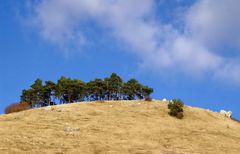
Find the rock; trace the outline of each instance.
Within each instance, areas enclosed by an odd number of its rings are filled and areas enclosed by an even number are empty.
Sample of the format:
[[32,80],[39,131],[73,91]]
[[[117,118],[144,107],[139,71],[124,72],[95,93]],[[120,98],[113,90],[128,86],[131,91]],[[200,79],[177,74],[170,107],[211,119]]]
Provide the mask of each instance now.
[[58,108],[57,107],[56,112],[62,112],[62,110]]
[[228,117],[231,118],[232,114],[232,112],[230,111],[220,110],[220,114]]
[[66,108],[62,108],[58,107],[60,108],[55,108],[55,111],[58,112],[67,112]]
[[54,109],[50,106],[48,106],[43,109],[46,111],[53,111]]
[[169,101],[165,98],[161,100],[164,102],[166,102]]
[[71,132],[80,131],[80,128],[74,128],[67,126],[65,128],[64,126],[64,131],[67,132]]

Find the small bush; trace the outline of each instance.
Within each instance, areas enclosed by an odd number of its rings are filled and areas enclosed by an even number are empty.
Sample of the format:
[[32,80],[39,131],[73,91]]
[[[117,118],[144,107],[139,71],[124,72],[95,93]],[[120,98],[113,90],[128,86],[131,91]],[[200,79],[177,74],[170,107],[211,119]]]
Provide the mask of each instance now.
[[25,102],[20,102],[22,103],[15,103],[10,105],[5,108],[5,114],[9,114],[10,113],[22,111],[29,109],[30,109],[30,105],[29,104]]
[[170,109],[169,114],[170,115],[175,117],[179,119],[182,119],[184,115],[183,116],[183,111],[184,103],[179,99],[175,99],[171,101],[168,105],[168,109]]
[[150,96],[146,96],[145,99],[145,101],[152,101],[152,98]]

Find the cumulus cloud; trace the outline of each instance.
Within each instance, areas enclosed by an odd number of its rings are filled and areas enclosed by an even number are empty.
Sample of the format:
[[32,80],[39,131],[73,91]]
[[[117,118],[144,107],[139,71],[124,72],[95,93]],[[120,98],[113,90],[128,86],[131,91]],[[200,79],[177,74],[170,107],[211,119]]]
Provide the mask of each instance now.
[[144,66],[159,71],[164,70],[177,70],[181,73],[200,75],[209,74],[216,78],[233,81],[240,84],[240,73],[239,54],[230,57],[232,51],[228,51],[227,58],[222,52],[222,48],[227,46],[239,51],[240,31],[240,18],[237,16],[240,12],[240,2],[237,0],[199,0],[182,13],[184,19],[182,23],[184,26],[184,32],[169,23],[160,22],[155,14],[162,12],[157,7],[157,1],[153,0],[90,0],[41,0],[38,4],[34,6],[35,14],[34,18],[44,38],[56,44],[66,44],[69,42],[75,42],[80,45],[84,44],[90,40],[85,31],[86,23],[90,22],[98,25],[111,35],[118,41],[123,43],[129,47],[129,51],[133,53],[143,61]]

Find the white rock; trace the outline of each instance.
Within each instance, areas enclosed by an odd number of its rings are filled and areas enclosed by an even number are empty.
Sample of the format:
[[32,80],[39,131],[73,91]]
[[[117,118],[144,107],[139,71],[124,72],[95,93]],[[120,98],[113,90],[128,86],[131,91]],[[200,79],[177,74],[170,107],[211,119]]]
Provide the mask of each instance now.
[[226,116],[230,118],[231,116],[232,118],[232,112],[230,111],[229,110],[226,114]]
[[46,111],[52,111],[54,109],[50,106],[48,106],[43,109]]
[[68,126],[64,128],[65,133],[66,132],[69,132],[80,131],[80,128],[73,128]]
[[232,116],[232,112],[230,111],[220,110],[220,114],[226,116],[230,118]]
[[165,98],[161,100],[164,102],[167,102],[167,99]]

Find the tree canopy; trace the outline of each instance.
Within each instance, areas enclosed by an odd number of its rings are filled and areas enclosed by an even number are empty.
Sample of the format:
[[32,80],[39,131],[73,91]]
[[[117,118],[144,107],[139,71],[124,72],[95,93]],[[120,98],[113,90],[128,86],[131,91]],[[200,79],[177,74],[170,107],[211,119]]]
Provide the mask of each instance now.
[[109,100],[126,100],[143,99],[150,96],[153,91],[153,89],[147,86],[142,85],[135,79],[131,79],[126,82],[123,81],[122,78],[115,73],[112,73],[110,76],[104,79],[97,78],[86,83],[78,79],[73,79],[62,76],[55,84],[53,81],[45,81],[43,85],[42,79],[38,79],[29,87],[31,88],[22,90],[21,101],[23,102],[27,102],[31,105],[38,105],[43,106],[56,104],[58,102],[59,104],[77,102],[86,101]]

